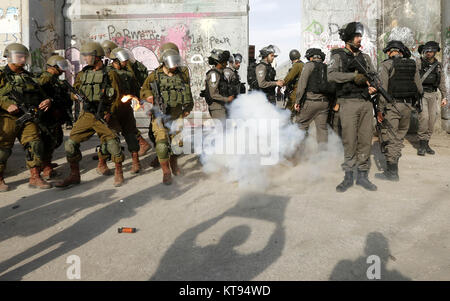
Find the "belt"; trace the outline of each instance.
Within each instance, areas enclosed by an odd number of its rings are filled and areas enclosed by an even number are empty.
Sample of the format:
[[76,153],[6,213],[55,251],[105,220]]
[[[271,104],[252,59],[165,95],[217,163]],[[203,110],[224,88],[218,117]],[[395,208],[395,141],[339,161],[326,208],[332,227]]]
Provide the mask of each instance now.
[[329,102],[329,99],[325,98],[319,99],[310,99],[306,98],[306,101],[319,102]]
[[413,100],[411,99],[394,99],[395,104],[396,103],[399,103],[412,104]]
[[431,93],[436,92],[437,90],[437,88],[433,87],[425,87],[424,85],[423,90],[424,88],[424,92]]

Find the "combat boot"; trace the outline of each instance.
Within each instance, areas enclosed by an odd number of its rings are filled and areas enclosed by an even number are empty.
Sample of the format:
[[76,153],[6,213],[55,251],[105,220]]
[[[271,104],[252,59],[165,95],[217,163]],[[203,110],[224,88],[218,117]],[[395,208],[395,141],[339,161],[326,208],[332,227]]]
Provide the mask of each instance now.
[[73,185],[77,185],[80,184],[80,176],[79,163],[77,162],[73,163],[70,163],[70,170],[71,168],[70,174],[68,177],[61,182],[56,183],[54,187],[63,188]]
[[54,175],[53,167],[51,163],[49,162],[45,162],[43,163],[42,178],[45,180],[50,180]]
[[177,156],[173,155],[171,156],[170,157],[170,167],[174,176],[179,176],[181,175],[181,171],[178,165],[177,160],[178,159]]
[[367,190],[371,191],[375,191],[377,190],[377,186],[370,182],[368,178],[368,171],[362,171],[358,170],[357,180],[356,181],[356,185],[357,185],[361,186]]
[[9,188],[4,181],[3,172],[0,172],[0,192],[5,192],[9,190]]
[[385,169],[383,173],[374,174],[376,175],[374,176],[378,179],[393,181],[399,181],[398,173],[396,170],[396,165],[395,163],[387,162],[387,168]]
[[163,173],[163,184],[168,185],[172,184],[172,179],[171,172],[169,164],[170,164],[169,161],[164,161],[166,162],[160,162]]
[[353,172],[351,171],[346,171],[345,174],[344,180],[336,187],[336,191],[339,192],[344,192],[353,185],[354,181]]
[[435,153],[436,152],[432,149],[431,148],[429,145],[429,141],[425,141],[425,149],[427,154],[434,155]]
[[419,143],[419,148],[417,152],[418,155],[421,156],[425,156],[426,150],[426,141],[424,140],[420,140]]
[[143,156],[147,153],[151,146],[150,145],[141,135],[138,139],[140,149],[139,147],[139,151],[138,154],[139,156]]
[[138,152],[132,152],[132,165],[131,172],[132,174],[136,174],[140,172],[140,164]]
[[123,186],[122,185],[124,181],[123,174],[122,163],[115,163],[115,169],[114,186],[117,187]]
[[100,175],[108,176],[111,175],[111,171],[108,167],[106,161],[106,159],[104,159],[100,156],[98,156],[98,165],[96,169],[97,173]]
[[40,168],[38,167],[33,167],[35,168],[31,168],[30,171],[31,176],[29,180],[29,187],[33,188],[48,189],[52,188],[52,185],[43,180],[40,175]]

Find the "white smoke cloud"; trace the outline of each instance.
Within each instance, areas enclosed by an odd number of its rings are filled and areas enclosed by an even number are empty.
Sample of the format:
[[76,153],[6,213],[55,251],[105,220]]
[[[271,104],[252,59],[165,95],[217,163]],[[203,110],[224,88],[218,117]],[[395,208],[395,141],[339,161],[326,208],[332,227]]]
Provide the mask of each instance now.
[[399,41],[403,42],[403,44],[409,48],[411,48],[415,46],[415,42],[414,35],[413,31],[410,28],[406,27],[394,27],[391,32],[389,36],[388,41],[396,40]]
[[[241,190],[262,191],[277,183],[277,177],[273,176],[273,172],[281,169],[279,174],[290,175],[289,171],[300,161],[309,162],[306,167],[298,166],[297,174],[302,173],[309,181],[313,181],[323,176],[323,171],[338,168],[339,163],[342,159],[342,145],[340,140],[334,133],[330,135],[328,152],[318,152],[315,136],[315,129],[311,128],[309,137],[303,147],[299,147],[305,140],[305,132],[299,129],[297,124],[290,123],[290,111],[280,109],[267,102],[264,94],[258,92],[241,96],[234,101],[230,107],[230,114],[227,128],[223,135],[221,130],[210,133],[204,138],[203,152],[200,158],[203,165],[203,171],[208,174],[221,175],[226,182],[236,182]],[[225,141],[222,149],[226,150],[230,145],[237,149],[241,149],[241,153],[218,153],[217,148],[221,141]],[[277,159],[269,162],[274,164],[263,164],[268,157]],[[234,127],[230,127],[230,120],[233,120]],[[255,153],[254,145],[258,145]],[[246,137],[239,142],[241,137]]]

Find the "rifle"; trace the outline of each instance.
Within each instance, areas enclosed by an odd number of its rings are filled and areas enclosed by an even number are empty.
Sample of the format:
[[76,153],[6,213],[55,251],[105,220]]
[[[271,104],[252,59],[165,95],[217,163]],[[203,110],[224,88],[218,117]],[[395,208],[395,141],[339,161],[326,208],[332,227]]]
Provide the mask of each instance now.
[[150,83],[151,88],[154,98],[154,103],[151,109],[156,118],[158,125],[162,128],[164,127],[162,122],[167,108],[163,101],[156,81],[154,81]]
[[43,133],[50,137],[54,137],[46,126],[42,124],[41,119],[42,114],[41,114],[39,109],[35,106],[27,106],[19,100],[21,98],[14,89],[9,92],[9,95],[16,103],[19,108],[24,114],[16,120],[16,127],[20,129],[28,122],[32,122],[36,124]]
[[394,139],[398,141],[399,139],[396,135],[393,130],[393,126],[392,125],[387,119],[383,118],[383,120],[380,124],[378,121],[377,114],[379,112],[378,107],[378,101],[376,96],[370,99],[373,105],[374,115],[374,116],[376,120],[376,129],[380,144],[381,152],[384,153],[385,151],[385,147],[387,144],[387,142],[383,140],[381,129],[384,128],[389,132]]
[[[88,98],[81,92],[77,91],[74,87],[67,82],[67,80],[63,80],[62,82],[65,87],[73,94],[75,95],[78,101],[79,102],[85,104],[89,104],[90,102]],[[96,119],[105,124],[107,124],[107,123],[104,119],[102,115],[101,117],[102,101],[98,106],[95,116]]]

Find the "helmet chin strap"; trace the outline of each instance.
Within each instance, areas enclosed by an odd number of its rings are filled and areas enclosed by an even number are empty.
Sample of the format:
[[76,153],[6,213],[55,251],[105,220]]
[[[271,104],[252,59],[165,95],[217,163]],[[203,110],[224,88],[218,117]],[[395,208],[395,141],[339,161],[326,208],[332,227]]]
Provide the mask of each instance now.
[[359,50],[361,46],[359,46],[355,44],[352,42],[347,42],[348,46],[349,44],[353,52],[359,51]]

